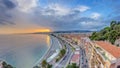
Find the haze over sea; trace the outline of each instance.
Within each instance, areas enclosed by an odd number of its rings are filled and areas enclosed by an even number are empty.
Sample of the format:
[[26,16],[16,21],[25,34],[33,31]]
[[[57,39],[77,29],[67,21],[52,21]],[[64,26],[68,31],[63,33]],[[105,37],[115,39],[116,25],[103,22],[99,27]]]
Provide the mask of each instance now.
[[17,68],[32,68],[34,64],[35,63],[45,54],[47,50],[50,46],[50,36],[46,35],[36,34],[27,34],[23,35],[23,34],[21,35],[0,35],[0,59],[3,60],[7,61],[10,64],[16,67]]

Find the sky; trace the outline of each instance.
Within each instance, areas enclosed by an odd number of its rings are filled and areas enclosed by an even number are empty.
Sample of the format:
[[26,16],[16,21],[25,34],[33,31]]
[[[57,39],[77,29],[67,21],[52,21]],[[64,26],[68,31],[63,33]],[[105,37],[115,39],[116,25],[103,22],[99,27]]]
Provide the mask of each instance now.
[[0,0],[0,34],[11,33],[16,33],[33,32],[36,30],[48,30],[48,29],[52,31],[59,31],[78,30],[99,30],[105,27],[105,26],[109,26],[110,22],[113,20],[119,21],[120,19],[120,7],[119,9],[120,4],[120,0]]

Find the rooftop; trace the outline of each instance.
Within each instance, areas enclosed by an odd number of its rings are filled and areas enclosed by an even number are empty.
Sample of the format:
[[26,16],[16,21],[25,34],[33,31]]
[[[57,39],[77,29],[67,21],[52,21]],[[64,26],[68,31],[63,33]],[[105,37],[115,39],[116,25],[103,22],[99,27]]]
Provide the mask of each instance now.
[[115,46],[116,45],[112,45],[111,43],[103,41],[95,41],[96,45],[97,44],[102,48],[108,52],[116,58],[120,58],[120,48]]
[[71,60],[71,62],[79,63],[77,62],[79,62],[79,58],[81,56],[78,54],[74,54]]
[[71,62],[75,63],[79,63],[80,55],[79,50],[77,50],[73,53],[75,54],[72,56]]
[[87,37],[86,36],[85,34],[65,34],[64,36],[68,37],[69,38],[75,38],[80,40],[82,36],[83,37]]

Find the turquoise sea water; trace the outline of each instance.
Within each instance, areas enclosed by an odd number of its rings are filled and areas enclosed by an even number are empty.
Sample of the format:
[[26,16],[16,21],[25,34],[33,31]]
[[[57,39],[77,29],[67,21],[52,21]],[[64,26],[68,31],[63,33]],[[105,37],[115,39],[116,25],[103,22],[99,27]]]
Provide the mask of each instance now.
[[34,34],[27,34],[23,35],[0,35],[0,59],[3,60],[7,61],[10,64],[16,67],[17,68],[32,68],[34,64],[35,63],[44,55],[50,46],[50,40],[51,40],[50,36],[46,35]]

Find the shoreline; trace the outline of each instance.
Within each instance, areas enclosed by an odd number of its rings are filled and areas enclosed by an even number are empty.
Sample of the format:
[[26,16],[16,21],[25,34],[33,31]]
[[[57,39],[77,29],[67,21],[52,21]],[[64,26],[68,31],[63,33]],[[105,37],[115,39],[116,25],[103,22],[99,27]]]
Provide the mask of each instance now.
[[61,48],[61,44],[57,38],[53,36],[49,35],[51,38],[50,42],[50,46],[43,56],[35,63],[33,67],[37,65],[37,66],[41,66],[40,65],[42,61],[43,60],[47,58],[47,55],[49,55],[49,53],[54,45],[53,44],[54,39],[52,38],[56,38],[59,45],[58,44],[59,48]]
[[[51,39],[50,41],[50,46],[42,57],[35,63],[33,67],[37,65],[39,66],[42,61],[47,54],[51,48],[52,47],[52,43],[53,43]],[[50,36],[50,35],[49,34],[49,36]]]

